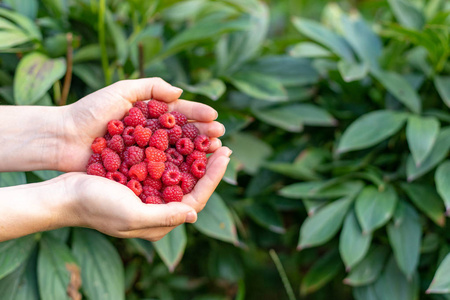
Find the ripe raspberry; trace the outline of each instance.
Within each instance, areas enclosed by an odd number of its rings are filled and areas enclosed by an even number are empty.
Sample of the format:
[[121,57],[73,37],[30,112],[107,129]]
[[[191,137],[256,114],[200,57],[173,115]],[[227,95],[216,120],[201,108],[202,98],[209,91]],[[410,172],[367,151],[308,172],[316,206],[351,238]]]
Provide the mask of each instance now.
[[136,146],[130,146],[132,147],[128,147],[124,154],[124,160],[127,164],[130,167],[143,161],[144,159],[144,151],[143,149]]
[[176,148],[179,153],[183,155],[189,155],[194,149],[194,145],[192,141],[188,138],[180,138],[176,143]]
[[165,113],[159,117],[159,121],[162,126],[166,128],[172,128],[175,126],[176,122],[175,118],[172,114],[168,113]]
[[145,197],[154,196],[159,196],[160,198],[161,194],[160,191],[152,187],[146,186],[144,185],[142,189],[142,193]]
[[146,126],[146,119],[140,109],[136,107],[134,107],[129,110],[129,115],[124,118],[124,122],[126,126],[131,126],[135,127],[138,125]]
[[122,121],[116,120],[112,120],[108,122],[107,127],[108,132],[111,136],[118,135],[122,134],[122,133],[124,129],[124,123],[123,125]]
[[139,196],[142,192],[142,185],[136,180],[132,179],[127,183],[127,187],[131,189],[136,195],[137,196]]
[[123,132],[123,137],[124,143],[126,146],[130,146],[134,145],[135,141],[134,136],[134,127],[128,126],[130,127],[126,127]]
[[119,172],[121,172],[124,176],[128,177],[129,168],[128,167],[125,161],[124,160],[119,168]]
[[194,161],[197,160],[204,160],[205,163],[205,165],[207,160],[206,155],[205,153],[197,150],[194,150],[193,152],[186,157],[186,163],[191,166]]
[[178,166],[183,162],[183,156],[179,153],[174,148],[170,148],[166,150],[166,153],[167,161],[174,163],[177,167]]
[[197,182],[197,180],[192,174],[188,173],[181,173],[180,184],[183,194],[187,194],[191,192]]
[[148,107],[146,102],[142,101],[137,101],[134,105],[134,107],[136,107],[140,109],[145,118],[149,118]]
[[168,147],[168,134],[166,130],[162,129],[158,129],[158,130],[154,132],[152,136],[150,137],[149,146],[150,146],[154,147],[163,151],[167,149]]
[[170,162],[165,162],[165,170],[175,170],[179,171],[179,169],[174,163]]
[[171,114],[175,117],[176,123],[176,125],[183,126],[186,124],[187,124],[187,117],[183,114],[179,112],[175,111],[172,111]]
[[206,161],[202,160],[203,159],[198,159],[193,162],[191,166],[191,172],[195,177],[199,178],[199,179],[203,177],[206,171]]
[[152,118],[158,118],[162,115],[168,111],[168,107],[166,103],[160,101],[152,100],[148,102],[148,108],[149,116]]
[[128,175],[131,179],[135,179],[139,181],[144,181],[147,176],[147,164],[144,162],[137,164],[132,166],[129,170]]
[[104,168],[101,163],[94,163],[90,165],[89,165],[87,169],[87,174],[92,175],[94,175],[104,177],[106,176],[106,172]]
[[182,125],[183,137],[193,140],[199,135],[199,131],[197,127],[194,125],[190,123],[187,124],[183,126]]
[[156,179],[160,179],[165,169],[165,166],[163,162],[148,162],[148,173],[151,178]]
[[185,173],[191,172],[190,171],[190,167],[186,162],[182,162],[179,167],[180,172]]
[[92,151],[95,153],[101,153],[106,147],[107,146],[106,139],[102,137],[99,137],[95,138],[91,146]]
[[125,147],[123,138],[119,135],[114,135],[107,143],[108,147],[114,151],[118,153],[122,153]]
[[142,184],[145,186],[147,186],[155,189],[159,191],[161,190],[163,185],[162,184],[161,180],[157,179],[154,179],[150,177],[147,177],[143,182]]
[[106,173],[106,178],[117,182],[124,185],[127,183],[127,177],[119,171],[114,171],[116,172],[110,172]]
[[149,128],[145,128],[141,125],[137,125],[134,131],[134,137],[135,141],[140,147],[144,147],[147,145],[152,134],[152,132]]
[[91,155],[88,161],[87,166],[88,166],[94,163],[100,163],[102,162],[101,155],[97,153],[95,153]]
[[204,135],[200,135],[196,137],[194,141],[195,149],[200,151],[207,152],[209,149],[211,143],[208,137]]
[[156,132],[155,131],[162,128],[160,124],[158,119],[147,119],[146,126],[146,128],[149,128],[152,132]]
[[179,183],[181,177],[181,173],[177,170],[173,169],[169,169],[165,171],[162,176],[162,180],[163,184],[167,186],[176,185]]
[[175,145],[178,140],[181,139],[183,133],[181,127],[177,125],[174,126],[174,127],[169,130],[168,129],[169,144],[171,145]]
[[109,134],[109,133],[108,131],[104,136],[105,140],[108,141],[113,137]]
[[106,170],[110,172],[113,172],[117,170],[120,166],[121,162],[120,158],[118,154],[114,152],[110,152],[112,153],[107,154],[103,160],[103,164]]
[[111,153],[116,153],[113,150],[109,148],[105,148],[102,152],[101,154],[102,162],[105,159],[107,155]]
[[146,198],[145,201],[146,204],[165,204],[165,203],[161,197],[155,196],[150,196]]
[[167,159],[165,154],[164,151],[158,149],[154,147],[147,147],[145,151],[146,159],[147,157],[148,161],[155,162],[165,162],[166,160]]
[[173,202],[181,202],[183,197],[183,192],[180,186],[176,185],[172,185],[174,186],[169,186],[165,188],[162,195],[164,200],[166,203]]

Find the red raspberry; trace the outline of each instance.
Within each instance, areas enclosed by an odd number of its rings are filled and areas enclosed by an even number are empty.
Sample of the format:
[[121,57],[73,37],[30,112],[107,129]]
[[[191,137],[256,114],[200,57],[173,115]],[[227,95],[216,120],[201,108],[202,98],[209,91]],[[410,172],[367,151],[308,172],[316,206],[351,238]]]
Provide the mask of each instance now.
[[134,127],[128,126],[130,127],[126,127],[123,132],[123,136],[124,142],[126,146],[130,146],[134,145],[135,141],[134,136]]
[[165,162],[166,160],[167,159],[165,154],[164,151],[158,149],[154,147],[147,147],[145,151],[146,159],[147,157],[148,161],[155,162]]
[[124,176],[128,177],[129,168],[128,167],[125,161],[124,160],[119,168],[119,172],[121,172]]
[[211,143],[208,137],[204,135],[200,135],[196,137],[194,141],[195,149],[200,151],[207,152],[209,149]]
[[199,135],[199,131],[197,127],[194,125],[190,123],[187,124],[183,126],[182,125],[183,137],[193,140]]
[[149,145],[163,151],[167,149],[168,147],[168,134],[166,130],[162,129],[157,129],[150,138]]
[[128,116],[125,117],[124,120],[125,125],[130,126],[136,127],[138,125],[146,126],[146,119],[140,109],[136,107],[134,107],[130,109],[129,112]]
[[165,166],[163,162],[148,162],[148,173],[151,178],[156,179],[160,179],[165,169]]
[[204,160],[206,164],[207,158],[205,153],[197,150],[194,150],[193,152],[186,157],[186,162],[190,167],[194,161],[197,160]]
[[179,169],[174,163],[170,162],[165,162],[165,170],[175,170],[179,171]]
[[92,151],[95,153],[102,153],[102,152],[106,147],[107,146],[106,139],[102,137],[98,137],[96,138],[95,138],[91,146]]
[[90,165],[89,165],[87,169],[87,174],[92,175],[94,175],[104,177],[106,176],[106,172],[102,164],[100,163],[94,163]]
[[108,147],[118,153],[122,153],[125,147],[123,138],[119,135],[115,135],[107,142]]
[[160,101],[152,100],[148,102],[148,108],[149,116],[152,118],[158,118],[162,115],[168,111],[168,107],[166,103]]
[[166,153],[167,161],[174,163],[177,167],[178,166],[183,162],[183,156],[179,153],[173,148],[170,148],[166,150]]
[[197,182],[197,180],[192,174],[188,173],[181,173],[180,184],[183,194],[187,194],[191,192]]
[[186,173],[190,172],[190,167],[186,162],[182,162],[179,167],[180,172]]
[[110,172],[106,173],[106,178],[117,182],[124,185],[127,183],[127,177],[119,171],[114,171],[116,172]]
[[172,185],[174,186],[169,186],[165,188],[162,195],[164,200],[166,203],[173,202],[181,202],[183,197],[183,193],[181,187],[177,185]]
[[152,134],[152,132],[149,128],[145,128],[141,125],[137,125],[134,131],[134,137],[135,141],[140,147],[144,147],[147,145]]
[[177,170],[173,169],[169,169],[165,171],[162,176],[162,180],[163,184],[167,186],[176,185],[179,183],[181,177],[181,173]]
[[128,147],[124,154],[124,159],[128,166],[130,167],[143,161],[144,159],[144,151],[143,149],[136,146],[130,146],[132,147]]
[[183,155],[189,155],[194,149],[194,145],[192,141],[188,138],[180,138],[176,143],[176,148],[179,153]]
[[102,161],[101,155],[97,153],[95,153],[91,155],[88,161],[87,166],[88,166],[94,163],[101,163]]
[[148,119],[146,123],[146,128],[149,128],[152,132],[156,132],[155,131],[162,128],[160,124],[158,119]]
[[120,158],[118,154],[114,152],[110,152],[112,153],[108,153],[103,160],[103,164],[106,170],[110,172],[113,172],[117,170],[120,166],[121,162]]
[[156,189],[152,187],[146,186],[144,185],[142,189],[142,193],[145,197],[154,196],[161,196],[161,193]]
[[140,183],[136,180],[132,179],[127,183],[127,187],[131,189],[136,195],[137,196],[139,196],[142,192],[142,187]]
[[105,140],[108,141],[111,139],[111,136],[108,131],[104,136]]
[[124,123],[123,125],[122,121],[116,120],[112,120],[108,122],[107,127],[108,132],[111,136],[118,135],[122,134],[122,133],[124,129]]
[[109,148],[105,148],[102,152],[101,154],[102,162],[106,157],[107,155],[111,153],[115,153],[114,151]]
[[178,140],[181,139],[183,133],[181,127],[177,125],[174,126],[174,127],[169,130],[168,129],[169,143],[171,145],[175,145]]
[[179,112],[175,111],[172,111],[171,114],[175,117],[176,123],[176,125],[183,126],[186,124],[187,124],[187,117],[183,114]]
[[175,126],[176,122],[175,118],[172,114],[168,113],[165,113],[159,117],[159,121],[162,126],[166,128],[172,128]]
[[132,166],[129,170],[128,175],[131,179],[135,179],[139,181],[142,181],[146,179],[147,175],[147,164],[144,162],[137,164]]
[[145,186],[151,187],[159,191],[162,189],[162,184],[161,180],[158,179],[154,179],[150,177],[147,177],[143,182],[142,184]]
[[134,107],[136,107],[140,109],[145,118],[149,118],[148,107],[146,102],[142,101],[137,101],[134,105]]
[[195,177],[199,178],[199,179],[203,177],[206,171],[206,161],[202,160],[203,159],[198,159],[193,162],[191,166],[191,172]]
[[146,204],[165,204],[165,203],[161,197],[155,196],[150,196],[146,198],[145,201]]

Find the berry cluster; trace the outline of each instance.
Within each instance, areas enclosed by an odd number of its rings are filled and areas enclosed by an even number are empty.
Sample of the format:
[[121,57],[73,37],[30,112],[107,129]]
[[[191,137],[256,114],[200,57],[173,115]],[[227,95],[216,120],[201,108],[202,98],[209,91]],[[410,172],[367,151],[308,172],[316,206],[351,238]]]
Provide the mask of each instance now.
[[160,204],[182,200],[183,195],[191,192],[198,180],[205,175],[207,159],[206,154],[210,145],[209,137],[200,134],[196,126],[188,122],[187,117],[181,113],[174,111],[168,113],[168,106],[163,102],[152,100],[147,103],[142,101],[136,103],[122,120],[112,120],[107,125],[107,132],[104,137],[96,137],[91,146],[93,152],[87,164],[87,174],[104,177],[125,185],[133,191],[144,203],[153,204]]

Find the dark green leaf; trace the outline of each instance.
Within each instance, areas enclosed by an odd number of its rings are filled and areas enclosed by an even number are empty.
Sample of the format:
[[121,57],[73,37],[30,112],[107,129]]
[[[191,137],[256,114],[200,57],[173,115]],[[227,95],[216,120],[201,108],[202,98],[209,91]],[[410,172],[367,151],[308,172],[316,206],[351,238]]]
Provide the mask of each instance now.
[[285,197],[297,199],[306,198],[316,199],[327,198],[337,198],[352,195],[356,195],[362,188],[364,184],[360,181],[349,181],[326,187],[328,182],[324,181],[314,181],[312,182],[305,182],[289,185],[285,187],[280,190],[280,194]]
[[280,234],[285,233],[285,229],[283,226],[283,222],[282,217],[278,211],[272,205],[261,203],[263,204],[254,203],[246,208],[246,213],[257,223],[262,226],[272,231]]
[[350,82],[363,79],[367,76],[369,69],[368,70],[368,65],[359,63],[349,62],[345,60],[342,60],[338,62],[338,69],[341,75],[345,82]]
[[445,104],[449,107],[450,107],[450,76],[436,76],[434,80],[434,83],[436,88]]
[[25,173],[21,172],[0,172],[0,187],[5,187],[26,184],[26,177]]
[[309,42],[304,42],[296,44],[290,49],[289,54],[294,57],[304,57],[308,58],[323,57],[330,57],[334,55],[329,51],[321,46],[315,43]]
[[383,246],[379,246],[376,248],[372,249],[366,257],[358,264],[355,267],[344,280],[344,283],[355,287],[358,286],[363,286],[371,283],[376,281],[380,274],[383,269],[385,261],[389,252],[387,248]]
[[444,201],[447,211],[448,212],[450,212],[450,160],[448,160],[440,164],[436,171],[435,175],[435,179],[437,190],[439,194],[442,198]]
[[422,28],[425,23],[425,18],[421,11],[418,10],[411,1],[399,0],[387,0],[390,6],[400,24],[404,26],[409,28],[418,30],[422,29]]
[[439,121],[434,117],[429,117],[411,116],[408,118],[408,122],[406,131],[408,144],[413,158],[417,166],[420,166],[421,164],[426,158],[432,149],[436,141],[437,137],[439,133],[440,125]]
[[450,274],[450,254],[448,254],[439,266],[429,287],[427,291],[425,292],[428,294],[446,294],[450,293],[450,277],[447,275]]
[[43,180],[49,180],[59,176],[65,173],[62,172],[53,170],[40,170],[38,171],[33,171],[34,175],[35,174]]
[[239,170],[240,166],[240,163],[234,159],[230,157],[230,161],[227,167],[225,174],[223,178],[224,181],[232,185],[238,185],[237,178],[237,174]]
[[112,13],[106,10],[106,24],[115,45],[116,51],[117,60],[120,66],[124,65],[127,59],[128,55],[128,49],[129,49],[126,36],[123,28],[116,23],[113,19]]
[[185,250],[187,239],[184,225],[179,225],[181,226],[176,227],[159,241],[152,243],[156,251],[168,268],[170,272],[173,272],[175,268],[181,260]]
[[254,98],[259,99],[273,101],[280,101],[287,100],[287,94],[281,82],[276,79],[275,77],[264,74],[248,71],[241,71],[232,75],[228,79],[237,89],[246,94]]
[[218,79],[209,79],[211,80],[204,81],[197,84],[196,85],[180,84],[180,87],[192,93],[203,95],[210,98],[212,100],[217,100],[223,95],[226,90],[226,86],[222,80]]
[[0,244],[0,279],[4,277],[12,272],[18,268],[29,256],[36,243],[35,237],[31,235],[16,239],[2,242]]

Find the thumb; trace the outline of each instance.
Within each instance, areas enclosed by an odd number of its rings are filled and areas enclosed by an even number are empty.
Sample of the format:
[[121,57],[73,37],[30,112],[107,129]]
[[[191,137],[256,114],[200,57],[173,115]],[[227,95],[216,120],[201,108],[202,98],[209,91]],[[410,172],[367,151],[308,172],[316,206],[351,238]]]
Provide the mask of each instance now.
[[146,204],[142,203],[142,207],[140,210],[140,221],[139,228],[160,227],[174,227],[180,225],[184,223],[194,223],[197,219],[197,214],[195,210],[190,206],[180,202],[173,202],[166,204]]

